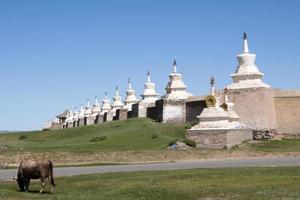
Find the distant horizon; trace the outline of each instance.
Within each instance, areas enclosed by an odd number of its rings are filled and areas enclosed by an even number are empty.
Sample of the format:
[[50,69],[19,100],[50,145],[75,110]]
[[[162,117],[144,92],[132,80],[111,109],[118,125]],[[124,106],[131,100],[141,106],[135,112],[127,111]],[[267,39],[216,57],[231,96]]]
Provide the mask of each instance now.
[[272,0],[244,2],[230,1],[222,2],[215,0],[202,2],[194,0],[182,1],[147,1],[129,0],[125,2],[119,0],[105,1],[85,1],[57,0],[47,1],[29,0],[25,2],[20,0],[0,2],[0,24],[2,28],[0,35],[0,64],[1,70],[0,99],[0,129],[14,131],[20,130],[27,131],[39,130],[43,124],[68,108],[72,109],[86,103],[88,97],[92,104],[96,95],[101,102],[106,90],[111,100],[115,93],[115,85],[120,87],[119,93],[124,101],[127,79],[131,77],[132,85],[139,99],[145,83],[147,70],[151,71],[151,79],[156,85],[156,90],[161,96],[165,93],[164,89],[168,81],[168,75],[172,70],[172,61],[176,58],[178,71],[182,73],[189,92],[196,96],[209,94],[209,76],[215,76],[217,89],[221,89],[232,82],[230,75],[235,71],[237,64],[236,56],[241,53],[243,32],[248,32],[250,52],[257,55],[256,63],[259,69],[265,75],[263,80],[274,88],[295,90],[300,88],[299,78],[300,70],[300,38],[298,34],[300,30],[300,2],[292,0],[288,2]]

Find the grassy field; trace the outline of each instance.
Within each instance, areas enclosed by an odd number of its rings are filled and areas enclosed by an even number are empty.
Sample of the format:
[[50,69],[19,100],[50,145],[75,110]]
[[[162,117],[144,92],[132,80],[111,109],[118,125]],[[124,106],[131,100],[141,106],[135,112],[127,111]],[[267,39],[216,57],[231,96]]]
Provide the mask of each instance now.
[[286,139],[279,141],[264,141],[253,143],[246,143],[230,150],[222,149],[198,149],[192,148],[188,150],[181,150],[174,151],[168,150],[167,146],[176,140],[183,141],[185,137],[186,129],[189,125],[181,124],[167,124],[157,123],[145,118],[110,122],[102,124],[62,130],[44,131],[14,133],[0,134],[0,164],[7,166],[16,167],[21,159],[51,159],[56,165],[89,165],[123,163],[148,162],[155,162],[183,160],[232,158],[265,156],[300,155],[300,139]]
[[139,199],[151,200],[156,199],[178,199],[183,200],[204,199],[208,200],[217,199],[240,199],[244,200],[263,199],[300,199],[300,167],[281,167],[279,168],[255,168],[211,169],[184,170],[168,171],[146,172],[115,173],[77,176],[71,177],[61,177],[56,179],[57,186],[54,194],[50,194],[46,193],[42,194],[37,193],[40,188],[40,182],[34,182],[31,186],[31,192],[27,193],[23,193],[19,192],[15,183],[6,183],[0,184],[0,198],[3,200],[15,200],[20,199],[24,200],[39,199],[75,200],[80,199],[103,199],[107,200],[112,199],[128,200]]

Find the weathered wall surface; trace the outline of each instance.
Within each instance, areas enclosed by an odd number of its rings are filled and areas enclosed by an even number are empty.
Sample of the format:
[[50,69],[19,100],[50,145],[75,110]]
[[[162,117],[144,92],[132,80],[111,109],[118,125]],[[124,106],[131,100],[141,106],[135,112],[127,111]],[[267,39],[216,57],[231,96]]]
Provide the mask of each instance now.
[[240,117],[241,123],[245,124],[253,129],[276,129],[277,127],[274,100],[273,89],[263,88],[250,88],[252,89],[247,89],[229,90],[228,93],[229,100],[235,104],[235,109],[237,113]]
[[278,127],[277,129],[279,133],[286,134],[295,134],[300,135],[300,91],[277,90],[274,90],[275,109]]
[[197,96],[199,97],[195,97],[187,99],[186,104],[186,121],[189,122],[197,122],[199,121],[197,117],[198,116],[199,116],[201,112],[202,112],[205,107],[207,107],[205,101],[205,97],[201,96]]
[[147,108],[147,112],[146,116],[149,118],[154,120],[158,122],[162,122],[163,112],[163,100],[157,100],[154,107],[149,107]]
[[139,116],[139,104],[141,103],[136,103],[132,105],[131,117],[134,118],[140,117]]
[[139,102],[137,105],[138,108],[136,109],[137,111],[137,116],[140,117],[147,117],[147,109],[150,107],[155,107],[155,103]]
[[186,101],[184,100],[164,100],[163,109],[163,122],[181,123],[185,123],[186,119]]
[[103,114],[99,114],[96,119],[96,123],[95,121],[96,124],[100,124],[104,122],[104,115]]
[[51,125],[51,130],[55,130],[63,128],[62,127],[60,123],[54,123],[54,121]]
[[85,119],[84,118],[80,118],[78,121],[78,126],[84,126],[85,124]]
[[219,129],[215,130],[211,129],[212,130],[188,130],[187,133],[187,139],[191,140],[195,142],[197,148],[230,148],[236,145],[240,144],[244,141],[253,139],[252,138],[252,131],[249,129]]
[[129,118],[127,117],[131,115],[129,113],[128,115],[128,110],[126,109],[121,109],[120,111],[119,120],[125,120]]
[[90,125],[94,124],[94,117],[92,116],[88,116],[90,117],[85,117],[84,120],[84,125]]

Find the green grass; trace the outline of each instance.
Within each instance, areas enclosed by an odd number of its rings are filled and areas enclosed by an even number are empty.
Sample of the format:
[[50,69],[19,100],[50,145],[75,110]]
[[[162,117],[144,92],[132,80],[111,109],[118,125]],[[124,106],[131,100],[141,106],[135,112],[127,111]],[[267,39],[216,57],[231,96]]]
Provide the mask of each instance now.
[[298,138],[296,139],[286,139],[270,141],[261,141],[260,143],[254,144],[249,144],[247,145],[250,149],[255,151],[270,152],[295,152],[300,151],[300,139]]
[[[6,159],[5,163],[13,164],[17,158],[20,159],[20,156],[35,157],[36,153],[42,153],[44,157],[56,160],[63,164],[67,159],[70,164],[73,160],[69,158],[70,154],[82,155],[90,153],[107,152],[124,152],[122,151],[132,152],[132,160],[138,161],[134,157],[134,152],[155,152],[155,156],[157,151],[158,159],[153,159],[163,161],[165,156],[168,161],[168,152],[164,153],[162,150],[167,150],[167,146],[171,143],[177,140],[184,141],[186,132],[187,124],[156,123],[148,119],[144,118],[136,119],[108,122],[103,124],[79,127],[71,129],[47,131],[40,131],[0,134],[0,152]],[[257,143],[245,143],[239,147],[235,147],[230,150],[195,150],[197,155],[203,154],[203,157],[209,157],[218,151],[227,152],[240,152],[238,151],[261,153],[271,153],[300,152],[300,138],[296,139],[284,139],[281,141],[264,141]],[[115,158],[112,154],[105,162],[116,163],[122,158],[120,156]],[[80,164],[88,159],[83,159],[78,156],[78,160],[73,162]],[[101,163],[101,160],[96,160],[92,163]],[[141,162],[148,161],[141,158]],[[7,147],[7,150],[3,150],[3,147]],[[177,153],[183,155],[184,152]],[[159,153],[163,154],[159,158]],[[172,159],[176,159],[174,156]]]
[[40,187],[40,182],[34,182],[30,188],[32,192],[26,193],[19,192],[15,183],[8,183],[0,184],[0,198],[4,200],[13,200],[20,199],[24,200],[39,199],[75,200],[79,199],[86,200],[101,199],[110,200],[114,199],[127,200],[142,199],[149,200],[158,199],[156,200],[165,199],[193,200],[200,199],[240,199],[244,200],[275,199],[300,199],[300,167],[280,167],[278,168],[238,168],[185,170],[167,171],[145,172],[115,173],[76,176],[72,177],[62,177],[56,179],[57,186],[54,194],[45,193],[41,195],[36,193]]
[[[62,130],[42,131],[2,134],[0,136],[0,145],[8,147],[8,151],[16,151],[47,152],[59,151],[82,152],[128,150],[155,150],[164,149],[170,142],[178,139],[183,140],[185,136],[185,125],[180,125],[156,123],[148,119],[144,118],[142,119],[133,119],[121,121],[109,122],[102,124]],[[26,138],[20,139],[21,135],[26,135]],[[101,140],[96,138],[106,138]],[[154,134],[158,137],[153,138]]]

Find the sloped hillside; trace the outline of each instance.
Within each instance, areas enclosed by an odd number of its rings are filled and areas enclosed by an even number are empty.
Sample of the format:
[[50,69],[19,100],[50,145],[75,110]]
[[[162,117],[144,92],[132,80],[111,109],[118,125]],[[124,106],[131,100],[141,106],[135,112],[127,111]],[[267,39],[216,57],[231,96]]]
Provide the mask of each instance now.
[[44,131],[26,132],[3,134],[0,135],[0,145],[11,152],[16,151],[28,151],[43,152],[64,151],[81,152],[131,150],[155,150],[164,149],[171,142],[178,139],[183,140],[185,133],[185,125],[180,125],[156,123],[149,119],[143,118],[141,119],[132,119],[121,121],[108,122],[103,124],[87,126],[70,129],[60,130]]

